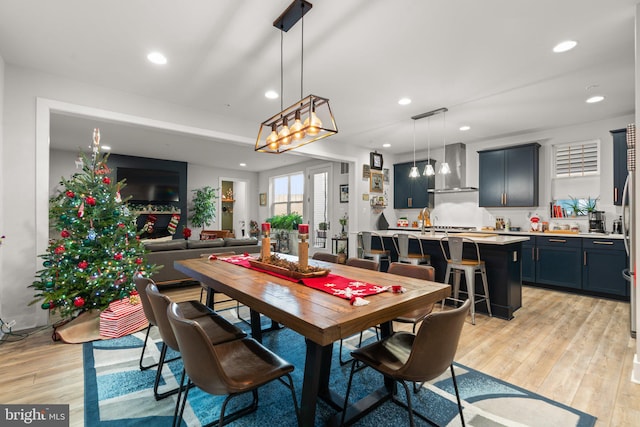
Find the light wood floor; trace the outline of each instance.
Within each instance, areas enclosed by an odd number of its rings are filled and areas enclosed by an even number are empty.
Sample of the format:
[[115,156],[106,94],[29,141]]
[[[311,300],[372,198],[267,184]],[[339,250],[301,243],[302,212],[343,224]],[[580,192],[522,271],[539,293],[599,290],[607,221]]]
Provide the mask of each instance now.
[[[635,341],[629,337],[629,307],[627,303],[561,293],[529,287],[523,287],[523,307],[516,312],[515,319],[509,321],[477,315],[475,327],[468,320],[464,328],[456,359],[460,363],[594,415],[598,418],[597,426],[640,426],[640,384],[630,383]],[[6,342],[0,345],[0,403],[7,404],[19,403],[70,404],[71,426],[83,426],[83,373],[82,346],[51,342],[51,327],[34,332],[25,339],[17,342]],[[187,289],[166,291],[174,300],[199,299],[199,286]]]

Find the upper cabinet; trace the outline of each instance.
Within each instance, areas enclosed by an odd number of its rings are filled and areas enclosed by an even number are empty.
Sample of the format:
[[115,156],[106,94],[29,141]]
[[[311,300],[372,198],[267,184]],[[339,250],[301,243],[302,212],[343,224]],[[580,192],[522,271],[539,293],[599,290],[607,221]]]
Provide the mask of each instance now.
[[[394,209],[421,208],[427,207],[432,208],[434,204],[433,199],[434,195],[427,190],[435,188],[435,176],[426,177],[422,173],[429,160],[415,161],[415,164],[420,174],[418,177],[414,178],[409,177],[410,171],[414,164],[414,161],[410,162],[394,164]],[[431,164],[435,166],[435,160],[430,160]]]
[[540,143],[532,143],[508,148],[479,151],[479,207],[521,207],[538,206],[539,158]]
[[610,131],[613,139],[613,168],[614,174],[613,179],[614,183],[613,194],[613,201],[614,205],[622,205],[622,195],[625,182],[628,174],[627,167],[627,154],[626,129],[621,129]]

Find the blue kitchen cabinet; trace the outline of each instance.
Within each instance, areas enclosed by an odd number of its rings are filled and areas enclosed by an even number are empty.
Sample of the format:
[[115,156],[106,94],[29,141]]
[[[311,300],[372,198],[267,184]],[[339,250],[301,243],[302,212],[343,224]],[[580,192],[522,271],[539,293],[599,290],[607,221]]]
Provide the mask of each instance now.
[[622,197],[624,185],[628,174],[627,163],[627,154],[626,129],[615,130],[610,131],[613,141],[613,178],[614,182],[613,195],[613,203],[618,206],[622,205]]
[[521,261],[522,269],[522,282],[536,282],[535,269],[536,264],[535,261],[536,244],[535,241],[536,237],[532,236],[529,240],[522,243]]
[[582,238],[573,237],[557,236],[550,237],[544,236],[537,236],[535,252],[536,258],[535,274],[536,278],[535,282],[541,284],[578,289],[582,289]]
[[479,207],[521,207],[538,206],[539,158],[540,143],[533,143],[507,148],[479,151]]
[[627,258],[623,241],[619,239],[615,239],[597,238],[599,239],[584,238],[583,245],[582,288],[587,291],[602,294],[625,296],[629,296],[628,283],[623,277],[621,273],[623,269],[627,267]]
[[[435,176],[426,177],[422,173],[428,161],[428,159],[414,162],[419,172],[419,176],[415,178],[409,177],[410,170],[414,165],[413,161],[409,162],[394,164],[394,209],[401,209],[422,208],[426,207],[433,208],[434,204],[434,194],[427,191],[435,188]],[[431,164],[434,165],[435,161],[431,159]]]

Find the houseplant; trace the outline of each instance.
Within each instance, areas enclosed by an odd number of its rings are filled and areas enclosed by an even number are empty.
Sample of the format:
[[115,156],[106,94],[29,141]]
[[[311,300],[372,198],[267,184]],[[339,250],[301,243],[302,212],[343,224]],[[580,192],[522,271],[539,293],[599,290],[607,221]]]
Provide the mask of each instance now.
[[[295,212],[288,214],[279,214],[266,219],[265,221],[271,224],[272,234],[275,238],[277,242],[276,251],[284,253],[289,253],[290,249],[289,244],[289,233],[295,229],[297,229],[297,226],[302,223],[302,216]],[[295,250],[295,244],[294,246],[294,252]]]
[[214,222],[216,217],[216,201],[218,197],[217,193],[218,189],[215,189],[209,186],[203,187],[192,190],[195,194],[192,200],[192,206],[190,213],[189,220],[193,226],[204,228]]

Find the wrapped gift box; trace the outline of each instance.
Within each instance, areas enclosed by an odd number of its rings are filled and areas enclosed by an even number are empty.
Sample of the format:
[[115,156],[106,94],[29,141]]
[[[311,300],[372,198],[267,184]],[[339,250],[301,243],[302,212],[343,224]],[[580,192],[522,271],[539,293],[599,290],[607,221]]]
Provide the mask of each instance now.
[[111,338],[117,338],[139,330],[147,326],[148,322],[144,314],[143,308],[139,298],[134,297],[130,299],[126,298],[112,302],[107,309],[100,314],[100,335]]

